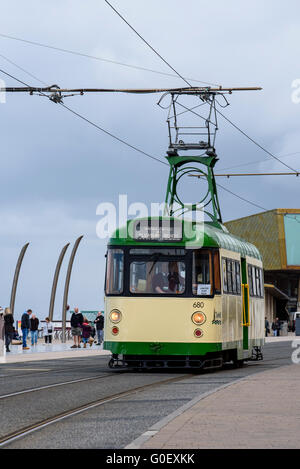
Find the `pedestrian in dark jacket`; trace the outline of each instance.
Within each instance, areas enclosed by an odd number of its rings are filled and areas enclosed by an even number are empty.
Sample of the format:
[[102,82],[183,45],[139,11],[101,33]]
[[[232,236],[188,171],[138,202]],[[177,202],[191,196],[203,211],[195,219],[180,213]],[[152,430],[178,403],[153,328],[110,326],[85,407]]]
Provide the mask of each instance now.
[[268,337],[268,335],[270,332],[270,327],[269,322],[266,316],[265,319],[265,337]]
[[23,350],[27,350],[30,348],[28,347],[27,346],[27,339],[28,333],[30,329],[30,315],[32,314],[32,310],[30,309],[23,313],[23,314],[21,318],[22,340],[23,338]]
[[38,337],[38,333],[39,319],[33,314],[31,318],[30,317],[30,322],[31,340],[31,345],[37,345]]
[[10,352],[9,346],[11,343],[13,338],[14,328],[14,319],[12,314],[10,308],[5,308],[4,315],[5,338],[6,352]]
[[274,336],[280,336],[281,324],[278,318],[276,318],[276,319],[272,324],[272,328]]
[[[92,327],[90,325],[87,319],[88,318],[84,318],[81,326],[82,330],[82,340],[84,344],[84,348],[86,348],[86,345],[89,340],[91,336]],[[90,343],[90,347],[92,344],[92,340]]]
[[97,316],[94,322],[96,326],[97,334],[97,345],[101,345],[103,341],[103,337],[104,321],[104,317],[101,311],[99,311]]
[[82,332],[81,326],[83,322],[83,316],[81,312],[80,312],[78,308],[74,308],[74,312],[71,317],[71,330],[73,337],[74,341],[74,345],[70,348],[80,348],[80,344]]

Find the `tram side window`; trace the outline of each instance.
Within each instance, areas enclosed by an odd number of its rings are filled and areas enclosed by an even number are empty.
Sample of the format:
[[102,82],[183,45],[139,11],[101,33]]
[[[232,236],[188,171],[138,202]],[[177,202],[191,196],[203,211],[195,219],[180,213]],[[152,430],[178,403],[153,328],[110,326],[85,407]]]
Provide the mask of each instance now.
[[261,268],[250,265],[248,265],[248,276],[249,290],[250,296],[254,297],[263,298],[264,296],[264,286],[263,271]]
[[249,290],[250,296],[254,296],[253,291],[253,282],[252,273],[252,269],[251,265],[248,265],[248,278]]
[[198,250],[193,253],[193,284],[192,288],[193,292],[193,295],[202,296],[208,296],[212,295],[212,286],[211,282],[212,276],[212,263],[211,252],[209,251]]
[[260,278],[260,274],[259,270],[261,269],[255,268],[255,272],[256,286],[257,296],[262,297],[261,286]]
[[236,262],[236,276],[237,290],[237,294],[241,295],[241,278],[240,267],[240,263],[238,262]]
[[224,293],[226,293],[228,292],[227,275],[227,261],[224,257],[222,260],[222,264],[223,280],[223,289]]
[[221,286],[220,267],[220,258],[218,250],[213,253],[214,265],[214,284],[215,292],[219,294],[221,293]]
[[241,295],[241,283],[240,262],[238,261],[224,258],[222,259],[223,279],[223,292],[228,294]]
[[106,294],[119,295],[123,293],[124,268],[124,252],[120,249],[111,249],[108,251],[107,260],[106,285]]

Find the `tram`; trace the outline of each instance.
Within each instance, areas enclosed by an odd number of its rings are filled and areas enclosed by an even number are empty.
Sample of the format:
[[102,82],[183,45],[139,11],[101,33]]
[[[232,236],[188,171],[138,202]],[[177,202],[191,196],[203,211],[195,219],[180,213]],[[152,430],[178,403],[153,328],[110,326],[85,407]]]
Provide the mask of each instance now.
[[225,226],[208,222],[201,223],[172,217],[159,217],[128,221],[124,235],[124,227],[114,233],[108,244],[105,289],[105,317],[104,348],[111,351],[110,367],[128,367],[136,369],[155,368],[181,368],[204,369],[222,367],[225,362],[233,362],[237,367],[252,358],[262,359],[261,348],[264,343],[264,290],[262,257],[256,247],[230,234]]

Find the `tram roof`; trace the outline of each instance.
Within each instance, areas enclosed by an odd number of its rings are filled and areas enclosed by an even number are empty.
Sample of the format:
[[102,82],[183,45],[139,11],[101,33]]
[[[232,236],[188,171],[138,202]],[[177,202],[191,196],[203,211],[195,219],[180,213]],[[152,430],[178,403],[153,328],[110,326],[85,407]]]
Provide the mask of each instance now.
[[[237,236],[231,234],[225,226],[220,224],[216,227],[213,222],[204,222],[200,223],[189,220],[183,220],[176,218],[160,217],[162,218],[137,219],[127,221],[127,225],[116,230],[111,237],[108,244],[110,246],[175,246],[189,248],[200,248],[204,247],[221,248],[239,253],[243,256],[247,256],[262,260],[262,258],[259,251],[256,246],[248,242]],[[171,240],[166,239],[162,240],[137,239],[133,236],[129,236],[130,230],[130,224],[138,222],[149,221],[153,222],[158,221],[162,223],[173,222],[179,222],[182,227],[182,234],[181,239]]]

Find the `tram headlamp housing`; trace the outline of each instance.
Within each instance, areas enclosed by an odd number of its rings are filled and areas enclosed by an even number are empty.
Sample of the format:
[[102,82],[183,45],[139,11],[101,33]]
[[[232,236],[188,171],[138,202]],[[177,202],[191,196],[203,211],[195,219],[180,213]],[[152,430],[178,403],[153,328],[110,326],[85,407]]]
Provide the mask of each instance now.
[[201,325],[205,323],[206,321],[206,317],[204,313],[202,312],[195,312],[192,316],[192,320],[194,324],[199,325]]
[[115,324],[119,323],[121,321],[122,317],[122,315],[120,311],[116,309],[115,309],[111,311],[110,316],[110,321]]

